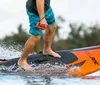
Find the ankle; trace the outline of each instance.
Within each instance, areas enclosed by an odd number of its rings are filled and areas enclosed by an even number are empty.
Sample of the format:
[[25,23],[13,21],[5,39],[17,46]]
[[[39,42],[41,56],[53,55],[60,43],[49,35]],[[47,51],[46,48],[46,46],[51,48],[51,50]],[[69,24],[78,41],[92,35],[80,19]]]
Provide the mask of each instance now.
[[43,51],[51,51],[51,48],[44,48]]
[[27,63],[27,61],[23,59],[19,59],[18,62],[18,64]]

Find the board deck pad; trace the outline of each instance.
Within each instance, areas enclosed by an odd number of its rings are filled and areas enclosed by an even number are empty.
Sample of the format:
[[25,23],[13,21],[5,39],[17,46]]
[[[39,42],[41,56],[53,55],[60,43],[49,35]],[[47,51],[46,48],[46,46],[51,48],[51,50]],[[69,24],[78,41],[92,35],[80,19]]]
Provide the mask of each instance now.
[[[67,66],[65,67],[69,69],[61,73],[62,74],[68,75],[79,76],[83,76],[97,71],[100,70],[100,46],[92,46],[90,47],[81,48],[69,50],[63,50],[55,51],[62,56],[60,57],[62,58],[56,58],[52,56],[44,56],[42,53],[32,54],[28,56],[28,62],[29,64],[33,64],[37,65],[50,63],[52,65],[59,64],[57,65],[63,64],[61,65]],[[2,65],[8,67],[12,65],[14,65],[16,66],[12,69],[15,70],[18,68],[17,62],[19,58],[13,58],[15,59],[11,59],[4,63],[0,65],[1,67]],[[75,69],[72,69],[73,68]]]

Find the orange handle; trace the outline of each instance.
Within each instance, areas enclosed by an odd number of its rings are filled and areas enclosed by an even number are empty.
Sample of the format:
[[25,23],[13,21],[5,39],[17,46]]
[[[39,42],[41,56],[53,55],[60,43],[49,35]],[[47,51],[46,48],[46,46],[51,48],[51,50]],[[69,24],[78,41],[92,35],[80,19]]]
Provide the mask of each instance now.
[[45,30],[49,27],[48,26],[47,24],[41,24],[39,21],[36,26],[41,30]]

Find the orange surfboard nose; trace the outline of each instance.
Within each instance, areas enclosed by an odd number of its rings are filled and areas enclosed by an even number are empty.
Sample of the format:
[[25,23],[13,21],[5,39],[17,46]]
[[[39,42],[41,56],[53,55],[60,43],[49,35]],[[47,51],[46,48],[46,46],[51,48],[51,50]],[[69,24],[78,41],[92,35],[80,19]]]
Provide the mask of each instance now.
[[[100,49],[90,49],[88,50],[84,50],[71,52],[76,56],[77,56],[78,60],[72,63],[68,64],[65,65],[70,67],[71,66],[74,66],[72,67],[67,71],[64,73],[67,74],[75,76],[83,76],[94,72],[100,70]],[[85,63],[82,63],[83,62]],[[72,68],[74,69],[71,69]]]

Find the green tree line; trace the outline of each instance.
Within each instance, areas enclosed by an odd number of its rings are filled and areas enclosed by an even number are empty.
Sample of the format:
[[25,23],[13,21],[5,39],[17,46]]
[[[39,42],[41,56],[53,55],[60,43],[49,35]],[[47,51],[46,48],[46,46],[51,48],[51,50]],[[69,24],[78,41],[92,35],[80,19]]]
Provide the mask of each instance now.
[[[67,50],[77,48],[86,47],[90,46],[99,45],[100,43],[100,26],[97,24],[96,24],[93,26],[87,26],[83,24],[78,25],[76,24],[71,23],[69,26],[70,27],[70,31],[67,38],[65,39],[60,38],[59,35],[59,31],[61,27],[58,24],[57,29],[55,33],[54,40],[52,44],[52,48],[55,50]],[[20,51],[21,50],[22,50],[24,45],[27,40],[31,35],[30,35],[26,32],[24,28],[22,28],[22,25],[19,25],[17,29],[18,29],[18,33],[11,33],[11,35],[7,36],[5,36],[2,40],[1,38],[0,43],[5,43],[6,45],[7,46],[20,45],[21,47]],[[42,51],[43,43],[43,36],[41,39],[33,50],[33,51],[37,52]],[[58,17],[58,18],[62,23],[66,21],[61,17]],[[55,39],[55,38],[57,38],[56,42]]]

